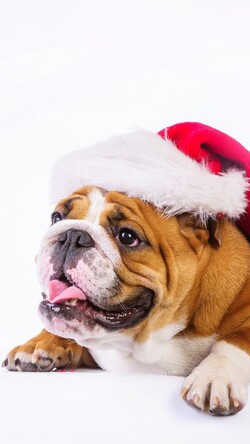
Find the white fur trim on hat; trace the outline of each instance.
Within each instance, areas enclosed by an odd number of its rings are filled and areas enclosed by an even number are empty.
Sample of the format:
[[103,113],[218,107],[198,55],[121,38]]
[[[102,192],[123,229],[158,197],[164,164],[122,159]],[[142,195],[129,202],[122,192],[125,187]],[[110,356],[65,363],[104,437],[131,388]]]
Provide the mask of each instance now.
[[249,185],[243,171],[236,169],[232,169],[220,175],[215,175],[207,169],[205,164],[199,164],[176,148],[171,141],[162,139],[159,135],[144,131],[140,131],[113,137],[103,142],[98,143],[89,148],[75,151],[59,159],[54,166],[51,183],[52,187],[52,200],[56,202],[70,194],[77,189],[86,185],[95,185],[110,191],[118,191],[134,197],[138,197],[153,204],[160,209],[164,209],[165,214],[174,215],[189,211],[205,220],[208,216],[214,216],[220,212],[231,218],[237,218],[244,213],[247,203],[245,194]]

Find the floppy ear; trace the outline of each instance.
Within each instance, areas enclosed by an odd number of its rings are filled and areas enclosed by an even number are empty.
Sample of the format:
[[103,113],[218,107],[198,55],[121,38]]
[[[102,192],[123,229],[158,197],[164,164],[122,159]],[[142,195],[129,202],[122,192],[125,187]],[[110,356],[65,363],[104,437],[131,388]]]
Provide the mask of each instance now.
[[184,237],[188,240],[193,250],[200,256],[206,244],[209,243],[215,248],[221,247],[221,235],[220,230],[219,221],[211,219],[206,224],[196,217],[190,214],[186,213],[181,215],[177,217],[179,222],[180,227],[180,231]]
[[207,229],[209,230],[210,236],[209,240],[210,244],[216,248],[220,247],[222,245],[221,234],[221,229],[219,220],[213,219],[212,218],[208,220],[207,225]]

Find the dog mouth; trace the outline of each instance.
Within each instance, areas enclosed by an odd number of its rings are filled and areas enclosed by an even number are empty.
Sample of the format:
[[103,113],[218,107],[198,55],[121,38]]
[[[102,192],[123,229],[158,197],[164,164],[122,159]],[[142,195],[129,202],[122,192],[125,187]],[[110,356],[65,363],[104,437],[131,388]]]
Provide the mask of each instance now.
[[73,320],[77,320],[80,322],[85,322],[90,326],[94,326],[96,323],[109,330],[115,330],[129,328],[134,326],[144,319],[152,308],[154,294],[152,290],[145,288],[140,289],[133,298],[116,305],[108,305],[104,308],[97,305],[79,288],[64,279],[60,280],[51,280],[49,283],[48,295],[42,293],[43,299],[39,307],[40,312],[50,321],[55,317],[68,321]]

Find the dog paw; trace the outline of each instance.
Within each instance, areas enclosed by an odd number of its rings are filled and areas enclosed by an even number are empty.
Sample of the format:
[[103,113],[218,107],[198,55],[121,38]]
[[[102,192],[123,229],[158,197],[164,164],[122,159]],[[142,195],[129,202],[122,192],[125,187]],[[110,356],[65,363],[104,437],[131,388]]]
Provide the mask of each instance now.
[[81,359],[82,348],[72,341],[61,338],[44,331],[39,334],[39,335],[25,343],[24,345],[18,346],[11,350],[2,364],[7,370],[12,371],[39,372],[48,372],[56,369],[75,368]]
[[186,400],[190,405],[202,411],[209,412],[215,415],[228,415],[235,414],[243,408],[247,401],[248,383],[244,370],[229,359],[224,357],[212,356],[210,355],[197,367],[193,371],[185,380],[183,386],[181,394],[182,398]]

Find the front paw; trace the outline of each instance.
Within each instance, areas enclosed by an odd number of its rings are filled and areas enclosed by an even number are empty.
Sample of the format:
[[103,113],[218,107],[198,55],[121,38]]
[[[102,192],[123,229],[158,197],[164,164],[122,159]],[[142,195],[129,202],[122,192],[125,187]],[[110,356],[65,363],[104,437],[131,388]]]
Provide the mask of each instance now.
[[192,406],[202,411],[211,413],[215,415],[227,415],[234,414],[241,410],[247,402],[248,384],[245,374],[241,367],[236,365],[226,357],[208,356],[185,380],[183,386],[181,396]]
[[82,348],[72,341],[61,338],[44,331],[39,334],[39,335],[25,343],[24,345],[18,346],[11,350],[2,364],[2,366],[7,368],[9,371],[48,372],[54,369],[75,368],[81,357]]

